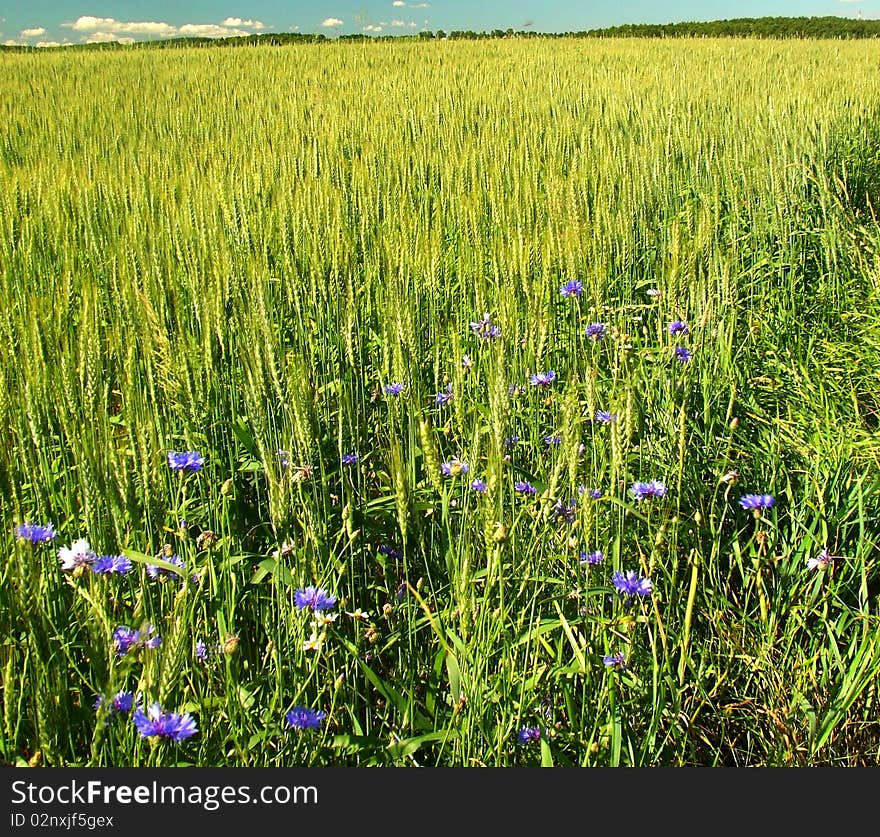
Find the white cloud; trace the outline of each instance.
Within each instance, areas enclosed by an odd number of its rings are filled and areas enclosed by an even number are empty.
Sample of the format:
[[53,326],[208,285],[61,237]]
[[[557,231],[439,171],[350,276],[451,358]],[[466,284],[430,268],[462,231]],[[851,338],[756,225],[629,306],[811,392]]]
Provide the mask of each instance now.
[[340,19],[333,17],[329,17],[323,21],[319,26],[327,28],[335,27],[343,25],[344,21]]
[[399,20],[392,20],[389,24],[393,27],[402,27],[406,25],[405,21]]
[[428,8],[430,4],[423,2],[420,3],[412,4],[408,7],[415,9]]
[[41,41],[34,44],[38,48],[43,48],[58,47],[66,45],[56,41]]
[[[254,29],[264,28],[264,24],[259,21],[228,18],[221,24],[203,24],[187,23],[177,27],[166,22],[150,21],[121,21],[111,18],[101,18],[90,16],[81,16],[73,22],[63,23],[62,26],[81,32],[93,32],[97,37],[86,42],[106,42],[112,40],[118,40],[123,43],[131,40],[117,37],[122,34],[166,37],[181,36],[214,38],[246,36],[250,33],[244,29],[236,28],[239,24]],[[237,25],[232,25],[232,21],[240,21]]]
[[843,3],[860,3],[864,1],[862,0],[838,0],[838,2]]
[[265,28],[265,24],[263,22],[256,20],[244,20],[240,18],[227,17],[222,23],[223,26],[230,27],[244,27],[259,30]]
[[289,30],[294,32],[299,31],[300,27],[298,25],[294,25],[289,27]]
[[124,44],[129,44],[134,43],[135,39],[131,37],[122,37],[110,32],[94,32],[83,42],[88,43],[101,43],[118,42]]
[[18,41],[11,39],[7,39],[2,43],[6,46],[16,46],[21,45]]
[[378,25],[368,24],[362,28],[366,32],[375,32],[377,33],[383,31],[383,25]]
[[36,27],[34,28],[25,29],[21,31],[21,37],[26,38],[37,37],[46,34],[46,29],[42,27]]
[[407,4],[402,0],[393,0],[392,5],[392,6],[397,7],[403,7]]
[[89,16],[82,16],[72,23],[63,23],[62,26],[70,28],[76,31],[96,31],[133,34],[156,35],[168,37],[178,33],[177,28],[170,24],[163,22],[129,22],[119,21],[112,18],[100,18]]
[[185,24],[178,28],[178,34],[187,36],[216,38],[227,37],[244,36],[249,35],[247,31],[227,27],[215,24]]

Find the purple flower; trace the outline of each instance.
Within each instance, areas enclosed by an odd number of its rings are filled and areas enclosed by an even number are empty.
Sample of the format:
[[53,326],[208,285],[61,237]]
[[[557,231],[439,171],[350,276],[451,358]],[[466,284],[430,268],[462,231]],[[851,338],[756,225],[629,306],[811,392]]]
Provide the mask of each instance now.
[[[111,714],[115,712],[126,714],[130,712],[135,704],[135,697],[132,692],[124,691],[119,691],[113,698],[108,707],[107,711]],[[94,708],[96,711],[104,704],[105,700],[103,695],[98,695],[94,704]]]
[[591,488],[588,493],[589,497],[594,500],[600,499],[603,495],[601,488]]
[[551,446],[556,446],[560,445],[562,441],[561,437],[554,435],[549,435],[544,437],[544,441],[546,445]]
[[331,609],[335,606],[337,600],[336,597],[332,596],[323,588],[312,586],[307,587],[296,590],[294,596],[296,605],[298,609],[310,608],[314,612],[320,612]]
[[470,487],[474,491],[478,493],[486,493],[487,489],[487,485],[486,482],[478,478],[473,480]]
[[[169,576],[175,576],[179,575],[172,570],[156,565],[146,565],[146,572],[151,579],[156,580]],[[185,569],[184,561],[176,554],[167,554],[163,552],[155,556],[156,558],[181,569]]]
[[183,472],[197,472],[201,470],[204,463],[204,457],[195,451],[176,452],[172,451],[168,453],[168,461],[169,467],[172,471]]
[[437,406],[443,406],[448,405],[453,399],[452,385],[450,382],[447,386],[445,391],[441,391],[436,394],[435,399]]
[[526,495],[533,495],[537,493],[537,489],[528,482],[525,481],[514,482],[514,488],[515,492]]
[[775,500],[773,496],[768,494],[746,494],[741,497],[739,501],[740,506],[746,510],[759,510],[772,508],[775,504]]
[[449,461],[441,463],[441,471],[444,475],[453,477],[467,474],[469,470],[469,466],[467,462],[461,461],[458,457],[454,457]]
[[605,338],[607,331],[606,325],[602,323],[596,322],[587,326],[586,331],[586,336],[590,339],[597,342]]
[[134,650],[144,647],[152,649],[158,647],[161,643],[161,637],[157,634],[154,626],[148,623],[145,629],[146,636],[142,635],[141,631],[127,626],[117,626],[112,635],[112,642],[118,656],[122,657]]
[[675,359],[683,363],[687,363],[691,360],[693,355],[691,351],[685,347],[681,346],[676,346],[674,352]]
[[202,662],[206,661],[208,654],[208,648],[206,644],[203,640],[199,639],[196,643],[195,648],[195,657]]
[[96,558],[91,566],[92,572],[96,574],[116,574],[125,575],[133,569],[132,562],[125,555],[101,555]]
[[398,396],[402,392],[404,388],[404,384],[400,382],[394,382],[384,386],[384,390],[386,394],[393,396]]
[[617,421],[617,415],[605,410],[597,410],[595,420],[602,424],[607,424]]
[[808,558],[806,562],[809,570],[823,570],[833,565],[835,557],[829,554],[827,548],[823,548],[818,556]]
[[290,460],[290,456],[289,452],[283,449],[279,449],[276,451],[276,455],[278,458],[280,467],[283,469],[288,469],[291,463]]
[[27,522],[15,527],[14,534],[19,540],[29,542],[33,544],[50,543],[57,535],[52,523],[48,523],[44,525],[31,522]]
[[630,604],[638,596],[644,597],[652,594],[653,590],[652,582],[647,578],[639,576],[636,571],[617,571],[612,576],[612,584],[619,592],[626,606]]
[[539,742],[541,737],[540,727],[524,727],[518,732],[517,739],[519,744],[524,746],[535,742]]
[[72,571],[82,567],[88,567],[93,563],[96,557],[89,544],[85,539],[80,539],[72,543],[70,547],[63,547],[59,548],[58,552],[61,568],[66,571]]
[[581,281],[574,280],[570,280],[560,288],[560,294],[564,297],[574,297],[579,296],[582,294],[584,287]]
[[640,501],[649,497],[664,497],[667,492],[667,487],[663,482],[654,480],[649,482],[636,482],[631,486],[630,491],[636,500]]
[[286,720],[290,728],[301,730],[320,730],[323,721],[326,717],[326,713],[320,710],[316,710],[302,706],[296,706],[286,714]]
[[130,650],[138,644],[140,637],[140,631],[126,626],[119,626],[114,631],[112,637],[113,643],[118,655],[123,657]]
[[343,466],[351,466],[357,464],[359,459],[359,455],[355,452],[353,453],[343,454],[341,458],[341,462]]
[[580,552],[580,563],[583,565],[596,565],[600,563],[604,560],[604,556],[602,552],[598,550],[591,552]]
[[540,386],[545,387],[551,385],[556,378],[556,374],[554,370],[549,370],[546,372],[538,373],[530,375],[530,382],[532,386]]
[[606,667],[613,668],[625,668],[626,666],[624,653],[620,652],[613,655],[603,655],[603,663]]
[[484,313],[482,320],[470,323],[470,327],[474,334],[485,340],[490,339],[494,339],[500,336],[501,332],[500,327],[491,323],[491,319],[489,313]]
[[396,560],[400,560],[404,557],[402,552],[386,544],[382,544],[378,548],[379,553]]
[[689,328],[687,324],[679,319],[669,324],[668,330],[671,336],[677,336],[681,335],[685,336],[689,334]]
[[179,742],[196,734],[197,730],[195,722],[189,714],[164,713],[158,703],[152,703],[145,712],[139,707],[134,714],[133,723],[143,738],[162,738]]
[[505,447],[510,447],[514,446],[519,443],[520,439],[519,435],[513,435],[504,440]]
[[576,514],[576,504],[574,500],[571,500],[568,504],[560,500],[554,506],[553,512],[557,518],[564,521],[569,524],[574,523]]

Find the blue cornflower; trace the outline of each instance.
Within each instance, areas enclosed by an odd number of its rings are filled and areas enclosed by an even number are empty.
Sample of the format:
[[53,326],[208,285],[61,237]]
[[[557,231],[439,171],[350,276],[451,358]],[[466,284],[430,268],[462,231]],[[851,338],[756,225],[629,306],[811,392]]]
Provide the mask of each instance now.
[[546,372],[538,373],[530,375],[530,382],[532,386],[550,386],[556,378],[556,374],[554,370],[549,370]]
[[742,508],[748,510],[759,510],[772,508],[775,504],[774,496],[767,494],[762,495],[758,494],[746,494],[740,498],[739,503]]
[[482,320],[471,322],[470,327],[474,334],[485,340],[499,337],[501,333],[500,327],[491,323],[491,318],[489,313],[484,313]]
[[126,626],[119,626],[114,631],[112,637],[113,643],[118,655],[123,657],[128,651],[137,646],[140,639],[140,631]]
[[833,565],[836,557],[829,554],[827,548],[823,548],[816,557],[808,557],[806,563],[809,570],[823,570]]
[[603,655],[603,663],[606,667],[613,668],[625,668],[626,665],[624,653],[620,652],[613,655]]
[[354,452],[354,453],[343,454],[341,458],[341,464],[345,466],[349,466],[357,464],[359,457],[358,453]]
[[162,711],[161,706],[156,702],[147,707],[146,713],[139,707],[134,714],[133,723],[143,738],[163,738],[177,742],[179,742],[194,735],[198,732],[195,722],[189,714],[181,714]]
[[595,419],[598,423],[604,424],[608,424],[617,421],[617,414],[612,414],[611,412],[603,410],[597,410],[596,414]]
[[599,488],[591,488],[588,493],[589,497],[594,500],[599,500],[603,495],[603,491]]
[[604,339],[607,333],[607,328],[605,324],[598,322],[587,325],[586,332],[586,336],[594,341],[598,341]]
[[282,469],[287,469],[291,466],[290,457],[290,453],[283,449],[279,449],[276,451],[276,455],[278,458],[279,464]]
[[461,461],[458,457],[454,457],[449,461],[441,463],[441,471],[444,475],[453,477],[467,474],[469,470],[469,465],[466,461]]
[[664,497],[667,492],[667,487],[663,482],[654,480],[649,482],[636,482],[631,486],[630,490],[635,499],[640,501],[649,497]]
[[604,560],[604,556],[602,552],[598,550],[590,552],[580,552],[580,563],[583,565],[596,565],[600,563]]
[[[150,578],[156,580],[169,576],[177,576],[178,574],[173,571],[157,565],[146,565],[146,572]],[[169,554],[162,552],[156,556],[156,558],[174,566],[185,569],[185,562],[176,554]]]
[[132,650],[136,650],[142,647],[153,649],[161,645],[161,637],[157,634],[154,626],[148,623],[145,629],[146,636],[139,630],[126,626],[117,626],[112,635],[112,642],[118,656],[124,656]]
[[554,506],[553,510],[556,517],[570,524],[574,523],[576,514],[576,504],[574,500],[571,500],[568,504],[560,500]]
[[648,578],[639,576],[636,571],[632,570],[627,572],[619,571],[612,574],[612,584],[619,592],[625,604],[630,605],[636,596],[650,596],[653,590],[652,582]]
[[520,439],[519,435],[513,435],[504,440],[505,447],[510,447],[514,446],[519,443]]
[[201,470],[204,463],[204,457],[195,451],[176,452],[172,451],[168,453],[168,463],[171,470],[181,472],[197,472]]
[[48,543],[52,541],[57,535],[52,523],[42,524],[27,522],[15,527],[14,532],[15,536],[20,540],[29,542],[33,544]]
[[583,283],[577,280],[571,280],[560,287],[560,294],[564,297],[573,297],[580,296],[584,289]]
[[444,406],[450,403],[453,399],[452,385],[450,382],[447,386],[445,391],[441,391],[436,394],[435,398],[437,406]]
[[683,363],[687,363],[691,360],[693,355],[691,351],[685,347],[681,346],[676,346],[674,352],[675,359]]
[[[134,708],[135,702],[135,695],[131,692],[122,690],[117,692],[108,706],[107,710],[109,714],[116,712],[127,714]],[[105,702],[104,696],[99,694],[94,703],[94,709],[97,711]]]
[[689,328],[687,324],[679,319],[669,324],[668,328],[670,335],[675,336],[681,335],[685,336],[689,334]]
[[384,390],[386,394],[393,396],[398,396],[402,392],[404,388],[404,384],[400,382],[394,382],[384,386]]
[[294,595],[296,607],[300,609],[309,608],[314,612],[320,612],[331,609],[335,606],[337,599],[328,593],[324,588],[312,586],[307,587],[296,590]]
[[537,489],[528,482],[526,481],[519,481],[514,483],[514,490],[518,493],[526,495],[533,495],[537,493]]
[[323,721],[326,717],[326,713],[321,710],[316,710],[302,706],[296,706],[285,715],[286,719],[289,726],[294,729],[301,730],[311,729],[312,730],[320,730]]
[[118,574],[123,575],[131,571],[133,568],[132,562],[125,555],[101,555],[96,558],[91,566],[92,572],[96,574]]
[[61,568],[66,571],[84,571],[79,568],[89,567],[95,561],[96,557],[87,540],[83,539],[79,539],[73,543],[68,547],[59,547],[58,554]]
[[540,727],[524,727],[517,733],[517,740],[520,745],[528,745],[528,744],[540,741],[541,736]]
[[386,544],[382,544],[378,548],[379,553],[396,560],[400,560],[404,557],[402,552]]
[[546,445],[551,446],[557,446],[561,444],[562,438],[558,436],[554,435],[549,435],[544,437],[544,441]]
[[487,483],[481,479],[478,478],[473,480],[470,487],[474,491],[481,494],[487,492]]

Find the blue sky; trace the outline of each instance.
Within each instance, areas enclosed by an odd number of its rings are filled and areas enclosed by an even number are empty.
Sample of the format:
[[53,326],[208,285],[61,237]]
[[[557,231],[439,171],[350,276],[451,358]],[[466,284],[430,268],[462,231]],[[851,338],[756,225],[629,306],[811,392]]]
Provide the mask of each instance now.
[[708,3],[695,0],[539,0],[311,0],[129,0],[0,0],[0,43],[42,45],[118,40],[145,40],[193,35],[215,37],[262,32],[322,32],[329,36],[359,32],[396,35],[416,33],[421,30],[452,30],[531,29],[538,32],[572,31],[639,22],[663,23],[680,21],[769,16],[803,16],[880,17],[880,0],[714,0]]

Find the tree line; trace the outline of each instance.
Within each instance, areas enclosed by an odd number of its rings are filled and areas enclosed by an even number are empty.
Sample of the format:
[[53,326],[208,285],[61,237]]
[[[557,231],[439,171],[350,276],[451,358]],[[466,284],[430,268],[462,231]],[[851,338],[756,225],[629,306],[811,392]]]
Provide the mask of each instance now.
[[[851,39],[880,37],[880,21],[825,16],[821,17],[775,17],[743,18],[705,22],[685,22],[661,24],[637,23],[589,30],[549,33],[531,30],[495,29],[490,31],[452,30],[422,31],[413,35],[345,34],[330,39],[325,34],[287,33],[268,33],[226,38],[184,37],[123,45],[116,42],[95,44],[75,44],[65,48],[96,50],[119,49],[246,46],[251,45],[281,45],[338,41],[438,40],[475,40],[509,38],[652,38],[709,37]],[[1,51],[30,51],[36,47],[21,45],[0,46]]]

